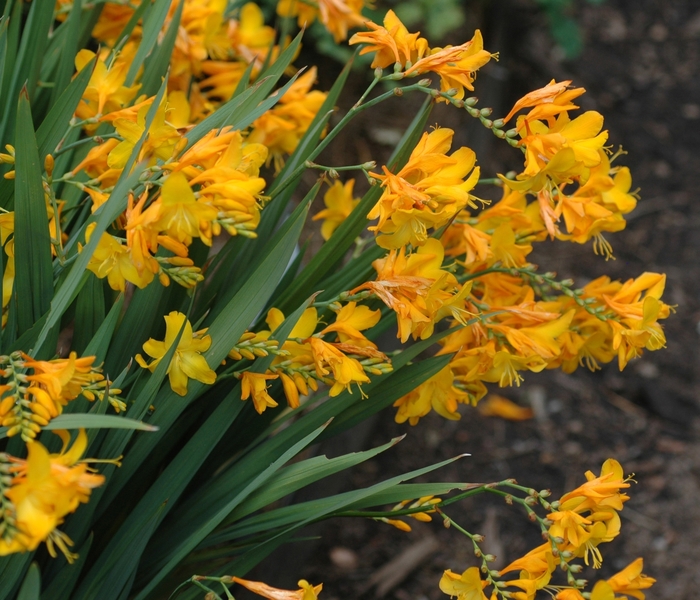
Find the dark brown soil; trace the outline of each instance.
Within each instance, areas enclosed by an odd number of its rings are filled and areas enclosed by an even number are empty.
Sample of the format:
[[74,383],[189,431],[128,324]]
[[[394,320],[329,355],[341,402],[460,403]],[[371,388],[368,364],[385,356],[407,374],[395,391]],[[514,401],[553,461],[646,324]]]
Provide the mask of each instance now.
[[[405,432],[409,435],[398,447],[357,468],[344,485],[358,487],[465,452],[472,454],[433,476],[444,481],[482,482],[514,477],[527,486],[552,489],[555,496],[579,484],[588,468],[597,472],[604,459],[615,456],[638,479],[623,513],[622,536],[601,548],[607,558],[600,572],[586,571],[587,578],[607,577],[641,555],[647,573],[659,581],[646,597],[661,600],[693,600],[700,589],[700,419],[700,390],[698,383],[698,323],[700,319],[700,209],[693,182],[700,172],[700,3],[696,0],[608,0],[600,6],[576,1],[576,15],[586,41],[581,57],[566,62],[550,36],[545,18],[530,0],[500,0],[482,4],[470,19],[484,30],[487,48],[500,51],[501,61],[484,70],[476,84],[481,106],[494,105],[496,115],[504,114],[517,97],[554,79],[570,79],[589,91],[581,100],[582,109],[595,109],[604,113],[611,143],[630,152],[620,163],[629,165],[642,198],[625,231],[609,236],[617,260],[606,262],[593,254],[591,246],[543,243],[534,260],[543,268],[583,283],[604,273],[623,280],[651,270],[668,273],[665,301],[677,305],[677,312],[666,321],[667,348],[634,361],[623,374],[613,364],[594,374],[581,370],[570,376],[557,372],[529,374],[520,389],[506,390],[506,396],[537,409],[537,419],[517,424],[480,416],[476,410],[465,410],[461,422],[449,422],[433,415],[413,427],[395,424],[389,411],[379,418],[367,443],[375,446]],[[323,600],[374,598],[365,585],[374,572],[405,549],[429,535],[437,536],[439,548],[385,597],[401,600],[444,598],[436,584],[446,567],[459,572],[477,563],[465,538],[439,524],[417,524],[409,534],[366,519],[331,522],[300,576],[324,583]],[[487,534],[486,548],[498,556],[497,566],[506,564],[541,542],[537,530],[516,507],[509,507],[494,497],[477,497],[453,507],[449,514],[469,530]],[[434,120],[458,130],[458,143],[475,147],[484,174],[519,168],[519,155],[455,111],[439,110]],[[377,129],[390,130],[411,116],[407,108],[392,106],[358,124],[349,143],[364,161],[376,157]]]

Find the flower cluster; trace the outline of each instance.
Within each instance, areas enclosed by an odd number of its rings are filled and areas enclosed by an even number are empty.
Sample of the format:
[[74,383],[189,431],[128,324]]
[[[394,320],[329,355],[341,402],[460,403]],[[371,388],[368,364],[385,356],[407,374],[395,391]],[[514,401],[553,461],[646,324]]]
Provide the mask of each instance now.
[[36,360],[21,352],[15,352],[7,356],[0,356],[0,374],[5,380],[0,386],[0,425],[8,428],[7,436],[20,435],[23,440],[30,442],[50,420],[61,414],[64,406],[81,395],[92,402],[97,398],[101,401],[107,399],[117,412],[125,410],[126,406],[118,397],[121,390],[110,387],[110,381],[104,377],[99,368],[93,366],[95,356],[79,357],[73,351],[67,359],[55,359],[48,361]]
[[[611,165],[620,154],[608,156],[602,115],[591,110],[574,118],[569,113],[578,107],[572,102],[585,91],[581,88],[570,88],[570,82],[554,82],[521,98],[505,118],[493,122],[485,118],[488,113],[473,107],[477,99],[462,99],[476,72],[492,56],[483,50],[480,36],[457,48],[430,51],[426,39],[409,32],[391,11],[382,26],[367,24],[371,31],[356,34],[350,42],[365,44],[360,52],[375,52],[373,66],[382,69],[395,63],[393,80],[433,70],[442,77],[442,93],[430,95],[464,109],[524,153],[524,170],[513,179],[499,176],[503,192],[501,200],[481,210],[472,191],[481,180],[474,153],[466,147],[449,154],[454,132],[438,128],[424,135],[403,167],[394,171],[385,166],[382,174],[371,174],[383,191],[369,215],[378,246],[390,250],[386,257],[375,261],[376,279],[356,287],[350,293],[367,290],[396,312],[399,339],[428,338],[441,318],[450,317],[454,331],[442,339],[439,353],[452,356],[447,367],[397,402],[396,421],[415,423],[432,409],[449,419],[459,419],[458,404],[476,404],[487,392],[486,384],[520,385],[522,372],[558,368],[570,373],[582,364],[593,370],[617,357],[620,369],[644,350],[659,350],[666,342],[658,321],[667,317],[672,308],[661,301],[666,276],[650,272],[623,283],[602,277],[577,290],[569,280],[558,281],[553,273],[539,274],[528,258],[535,243],[551,238],[583,243],[592,239],[594,250],[609,257],[612,251],[602,232],[622,230],[625,215],[636,206],[628,168]],[[443,69],[464,69],[463,83],[448,82]],[[506,132],[500,129],[522,109],[530,111],[518,118],[516,128]],[[459,58],[444,58],[459,48]]]
[[332,35],[336,43],[346,39],[349,29],[362,25],[365,20],[361,15],[361,11],[366,2],[365,0],[280,0],[277,4],[277,14],[282,17],[291,18],[296,17],[299,27],[306,27],[318,19]]
[[[362,332],[376,325],[380,318],[380,312],[350,301],[344,305],[332,304],[331,308],[335,315],[334,321],[317,332],[320,320],[317,309],[313,307],[306,309],[282,346],[269,345],[265,351],[276,355],[266,373],[258,373],[247,369],[237,373],[241,381],[242,399],[252,398],[257,413],[278,405],[268,392],[267,381],[279,379],[290,408],[297,408],[300,403],[300,396],[309,395],[309,390],[316,391],[320,382],[330,386],[329,396],[337,396],[343,389],[352,392],[351,385],[356,384],[362,395],[361,384],[370,382],[368,374],[379,375],[391,371],[389,359]],[[273,341],[269,338],[284,321],[284,314],[274,308],[267,313],[266,322],[270,330],[259,331],[249,342]],[[228,355],[235,359],[241,355],[242,351],[237,346]]]
[[63,533],[56,529],[63,521],[65,516],[75,511],[80,503],[88,502],[92,489],[104,483],[104,476],[93,473],[82,457],[87,447],[88,437],[82,429],[70,447],[70,434],[64,430],[56,430],[63,442],[62,452],[51,455],[41,443],[34,441],[28,445],[28,455],[26,460],[0,453],[0,526],[0,556],[15,553],[35,550],[42,541],[46,542],[50,555],[56,556],[55,547],[59,548],[71,563],[75,556],[67,550],[72,541]]
[[[666,276],[650,272],[625,282],[600,277],[579,289],[549,273],[540,274],[529,260],[534,244],[552,239],[592,245],[608,259],[612,249],[602,234],[621,230],[636,201],[629,172],[607,148],[602,116],[593,110],[574,116],[582,89],[554,82],[521,98],[505,118],[495,120],[470,97],[478,71],[497,56],[485,50],[480,32],[457,46],[433,47],[418,33],[411,33],[391,10],[380,26],[361,18],[364,0],[282,0],[276,4],[283,34],[268,26],[258,5],[209,0],[178,0],[168,3],[102,2],[98,8],[57,0],[54,14],[64,35],[82,21],[93,24],[91,47],[75,55],[75,112],[63,132],[42,130],[15,147],[0,155],[6,176],[20,191],[32,164],[31,220],[21,211],[0,213],[3,281],[3,345],[12,349],[22,339],[36,356],[61,356],[42,361],[19,351],[0,357],[0,426],[27,443],[27,459],[0,453],[0,555],[34,550],[43,541],[72,560],[71,540],[56,528],[106,480],[83,461],[89,438],[82,429],[71,446],[69,433],[60,431],[64,449],[52,455],[38,435],[75,398],[107,400],[118,413],[128,408],[91,356],[58,350],[52,332],[70,336],[84,313],[95,318],[75,338],[89,331],[110,365],[120,346],[127,359],[147,336],[136,374],[124,363],[118,384],[133,398],[167,374],[171,394],[141,395],[129,408],[140,421],[169,401],[164,420],[155,419],[176,442],[182,411],[215,384],[211,399],[231,385],[250,413],[299,408],[303,398],[327,385],[328,409],[362,402],[374,380],[411,362],[393,360],[374,343],[393,322],[400,344],[425,339],[424,348],[438,339],[443,368],[406,394],[403,382],[392,393],[398,421],[414,425],[432,410],[449,419],[460,419],[460,404],[476,404],[491,385],[520,385],[524,371],[594,369],[616,358],[621,369],[645,350],[661,349],[666,341],[660,323],[672,309],[662,301]],[[486,599],[484,588],[493,587],[492,598],[532,600],[540,589],[560,600],[582,600],[584,585],[573,576],[586,564],[600,566],[599,545],[617,536],[629,481],[612,459],[585,484],[554,502],[513,482],[463,487],[510,496],[499,485],[527,492],[519,501],[540,525],[547,542],[497,573],[486,565],[444,575],[440,589],[464,600]],[[516,176],[482,179],[473,149],[453,146],[454,130],[438,127],[421,134],[416,119],[388,165],[323,166],[314,162],[357,113],[385,100],[416,92],[463,110],[523,154],[523,168]],[[338,42],[353,28],[367,27],[349,41],[373,56],[374,80],[356,104],[334,126],[324,127],[329,96],[315,89],[317,68],[297,72],[290,64],[300,46],[285,35],[290,18],[303,27],[319,20]],[[323,256],[304,266],[301,281],[317,287],[290,285],[304,257],[290,261],[308,203],[280,228],[286,204],[304,184],[305,169],[320,169],[332,182],[314,219],[322,221]],[[387,514],[346,510],[408,530],[404,516],[428,522],[436,514],[457,528],[442,509],[450,502],[429,495],[399,503]],[[241,585],[267,599],[315,600],[322,588],[301,580],[298,590],[283,590],[237,577],[194,577],[189,581],[215,595],[202,581]],[[653,580],[642,575],[641,560],[591,590],[591,599],[608,600],[625,593],[640,599]],[[163,339],[155,326],[133,341],[118,312],[155,299],[166,315]],[[36,63],[44,84],[27,106],[38,117],[62,81],[67,85],[74,49],[59,66]],[[172,452],[133,443],[121,435],[96,437],[95,447],[137,449],[155,460],[150,473],[170,474]],[[216,454],[208,452],[187,465],[173,502],[190,501],[196,467]],[[108,415],[82,415],[81,425],[97,423],[144,429],[142,424]],[[14,283],[16,270],[39,290],[29,312]],[[339,180],[339,172],[362,171],[372,188],[363,200],[354,197],[355,179]],[[236,344],[224,325],[250,290]],[[43,258],[14,252],[37,231],[43,235]],[[474,195],[478,185],[500,185],[503,197],[492,204]],[[111,549],[111,528],[96,528],[96,547]],[[525,413],[494,399],[491,410],[525,419]],[[143,500],[147,504],[173,483],[163,478]],[[172,281],[187,289],[133,293],[152,285],[168,286]],[[567,572],[567,586],[551,585],[556,566]],[[354,240],[359,234],[349,268],[337,270]],[[207,472],[223,473],[232,464],[226,455]],[[269,420],[255,419],[250,433],[261,434]],[[105,562],[95,556],[86,562],[91,573]],[[381,94],[369,96],[381,82],[395,86]],[[104,327],[93,327],[116,300]],[[105,505],[118,505],[123,485]],[[40,183],[36,159],[38,151],[44,160]],[[217,439],[235,427],[222,423]],[[232,536],[232,548],[250,547]],[[504,125],[525,109],[509,131]],[[289,83],[273,92],[282,75]],[[306,304],[298,297],[316,292]]]
[[393,65],[396,78],[411,77],[432,73],[439,75],[442,92],[450,91],[451,98],[462,99],[466,90],[472,91],[477,70],[498,56],[484,50],[481,32],[477,30],[471,40],[457,46],[438,47],[430,48],[429,42],[418,33],[410,33],[391,9],[384,18],[383,27],[370,22],[365,23],[371,31],[357,33],[350,40],[349,44],[365,44],[360,53],[376,52],[371,67],[383,69]]
[[[514,181],[503,179],[508,188],[536,198],[541,220],[549,236],[581,243],[594,239],[594,250],[608,258],[612,257],[612,249],[603,236],[603,232],[614,232],[625,228],[624,216],[636,207],[636,195],[630,192],[632,178],[627,167],[612,167],[605,145],[609,134],[603,128],[603,116],[595,111],[588,111],[572,119],[569,113],[577,107],[572,101],[585,92],[583,88],[569,88],[571,81],[553,82],[528,94],[518,101],[503,121],[508,122],[516,113],[525,108],[532,109],[526,114],[518,117],[516,127],[525,156],[524,168]],[[560,225],[562,219],[565,231]]]
[[[599,477],[590,472],[586,473],[587,482],[563,496],[559,501],[550,503],[545,500],[548,491],[538,492],[505,481],[512,488],[529,492],[525,499],[495,490],[510,503],[516,502],[526,509],[531,520],[539,522],[545,543],[512,562],[500,571],[489,570],[488,564],[495,557],[482,554],[477,545],[484,537],[466,533],[475,547],[475,555],[483,560],[483,567],[470,567],[460,575],[447,569],[440,581],[440,588],[445,594],[463,600],[488,600],[484,588],[493,586],[491,600],[508,597],[523,600],[534,600],[540,589],[556,600],[614,600],[618,594],[628,594],[640,600],[645,600],[643,590],[651,587],[655,580],[642,574],[643,562],[640,558],[606,581],[598,581],[590,592],[584,592],[587,582],[576,578],[583,566],[573,561],[583,556],[585,564],[599,568],[603,559],[598,547],[602,543],[612,541],[620,532],[620,519],[618,513],[629,498],[622,490],[629,488],[629,478],[625,478],[621,466],[617,461],[610,459],[603,464]],[[567,585],[555,584],[551,579],[559,568],[567,573]],[[545,518],[539,517],[533,507],[539,504],[550,512]],[[509,574],[517,574],[517,579],[502,579]],[[444,516],[452,524],[451,518]]]
[[[213,238],[223,232],[255,238],[266,182],[260,175],[260,167],[273,158],[277,169],[296,147],[327,95],[311,89],[316,79],[315,68],[300,77],[281,98],[278,106],[260,116],[247,131],[235,131],[228,127],[213,129],[195,143],[189,145],[186,132],[230,98],[250,62],[256,65],[250,77],[257,76],[274,41],[274,30],[264,25],[261,9],[251,2],[242,7],[237,19],[226,19],[222,2],[184,0],[175,48],[171,58],[168,90],[150,118],[155,96],[139,95],[141,73],[130,72],[142,34],[141,25],[134,27],[127,41],[117,39],[135,10],[128,4],[106,3],[92,34],[102,45],[98,55],[88,49],[80,50],[75,59],[76,70],[92,69],[90,79],[76,111],[73,127],[81,126],[90,136],[71,145],[86,150],[59,180],[86,193],[93,213],[106,203],[142,135],[146,137],[136,159],[150,169],[145,192],[138,198],[132,198],[112,231],[103,233],[87,268],[100,278],[106,278],[113,289],[124,291],[128,283],[143,289],[157,277],[164,286],[173,281],[189,289],[203,279],[200,269],[189,256],[188,248],[196,238],[210,246]],[[13,212],[0,215],[0,238],[6,255],[3,282],[3,317],[6,321],[14,280]],[[50,184],[55,178],[47,160],[44,184],[53,253],[64,261],[60,217],[65,201],[55,197]],[[171,27],[180,3],[174,1],[162,26],[163,35]],[[14,164],[14,149],[10,145],[0,161]],[[94,224],[85,231],[85,243],[90,240]],[[66,15],[59,0],[57,10],[59,18]],[[273,47],[273,55],[279,54],[279,47]]]

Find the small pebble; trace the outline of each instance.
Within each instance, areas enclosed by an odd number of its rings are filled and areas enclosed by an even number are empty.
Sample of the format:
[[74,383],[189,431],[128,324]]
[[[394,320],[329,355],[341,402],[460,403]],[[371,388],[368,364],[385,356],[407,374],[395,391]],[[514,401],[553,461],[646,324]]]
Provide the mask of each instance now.
[[691,120],[695,120],[700,119],[700,105],[691,103],[685,104],[681,107],[681,115],[686,119]]
[[666,40],[669,33],[667,28],[661,23],[657,23],[650,28],[649,32],[649,36],[653,41],[658,42],[662,42]]
[[348,571],[353,570],[357,567],[358,561],[357,555],[353,550],[343,547],[335,547],[330,550],[329,555],[331,562],[337,567]]

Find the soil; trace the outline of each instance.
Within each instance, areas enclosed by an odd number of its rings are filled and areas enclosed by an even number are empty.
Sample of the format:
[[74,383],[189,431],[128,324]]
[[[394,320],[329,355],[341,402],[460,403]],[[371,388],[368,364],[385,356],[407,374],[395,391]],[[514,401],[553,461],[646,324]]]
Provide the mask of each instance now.
[[[500,62],[483,70],[476,84],[481,106],[493,106],[495,115],[504,114],[519,96],[554,79],[569,79],[589,92],[581,98],[581,107],[603,112],[613,148],[622,145],[629,154],[619,161],[630,167],[641,199],[625,231],[609,236],[616,260],[607,262],[593,254],[591,245],[541,243],[533,262],[582,284],[604,273],[624,280],[650,270],[668,274],[665,300],[678,308],[665,324],[668,348],[642,356],[620,374],[615,363],[594,374],[581,369],[570,376],[554,371],[528,375],[522,387],[504,391],[509,398],[535,409],[536,419],[515,423],[481,416],[476,410],[465,410],[461,422],[451,422],[432,414],[415,427],[394,424],[391,412],[380,415],[365,445],[374,447],[406,432],[407,438],[395,448],[356,468],[343,485],[356,488],[463,453],[471,454],[431,476],[442,481],[485,482],[514,477],[523,485],[551,489],[554,497],[582,482],[587,469],[597,472],[604,459],[615,456],[637,481],[622,515],[622,533],[614,542],[601,546],[605,559],[602,569],[583,573],[590,580],[609,576],[641,555],[646,573],[658,581],[646,597],[661,600],[691,600],[700,588],[700,403],[698,343],[700,315],[700,205],[694,199],[694,179],[700,171],[697,139],[700,134],[700,3],[696,0],[608,0],[601,4],[576,1],[574,13],[586,43],[580,57],[566,61],[552,40],[544,15],[531,0],[499,0],[470,6],[470,24],[482,27],[487,48],[500,51]],[[477,563],[467,539],[436,521],[431,524],[416,523],[409,534],[375,521],[354,519],[327,523],[321,540],[298,575],[324,584],[323,600],[374,598],[377,591],[367,588],[374,573],[401,552],[433,535],[438,541],[436,548],[384,596],[401,600],[444,599],[436,584],[444,568],[459,572]],[[538,531],[521,511],[493,497],[476,497],[453,506],[448,514],[470,531],[487,534],[486,549],[499,557],[494,565],[503,566],[541,542]],[[475,148],[484,175],[518,168],[519,155],[456,110],[440,109],[430,118],[458,131],[456,142]],[[406,106],[391,105],[360,122],[338,152],[356,153],[362,161],[382,155],[381,141],[412,115]],[[363,77],[353,75],[359,93],[364,87]],[[348,164],[340,154],[326,164]]]

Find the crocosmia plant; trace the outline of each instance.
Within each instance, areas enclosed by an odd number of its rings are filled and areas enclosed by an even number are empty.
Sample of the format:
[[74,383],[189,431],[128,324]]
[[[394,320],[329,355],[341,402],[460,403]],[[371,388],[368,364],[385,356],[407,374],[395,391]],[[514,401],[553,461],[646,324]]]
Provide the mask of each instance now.
[[[302,580],[295,591],[244,578],[251,569],[308,523],[339,516],[366,518],[407,531],[409,518],[451,525],[456,543],[474,547],[474,564],[455,564],[434,586],[460,600],[551,597],[560,600],[639,598],[652,583],[639,558],[612,578],[589,583],[578,576],[584,565],[601,566],[603,546],[621,533],[620,516],[633,481],[613,457],[559,499],[509,480],[484,484],[410,482],[447,464],[441,463],[314,501],[282,504],[294,491],[376,456],[398,442],[328,460],[303,450],[389,408],[408,431],[430,412],[458,421],[493,388],[519,385],[530,371],[592,369],[615,360],[621,369],[644,352],[664,348],[664,274],[647,272],[619,282],[603,276],[582,287],[539,269],[528,259],[537,243],[575,243],[611,259],[610,234],[622,229],[637,200],[622,152],[610,153],[602,114],[580,111],[576,101],[585,91],[570,81],[554,81],[525,95],[502,117],[477,102],[479,70],[499,57],[478,30],[460,45],[440,47],[406,28],[391,10],[379,24],[363,16],[364,0],[284,0],[264,6],[227,0],[7,0],[0,24],[0,107],[2,324],[0,352],[0,598],[79,600],[232,598],[242,587],[264,598],[310,600],[323,596],[322,583]],[[495,494],[521,510],[542,533],[542,543],[498,572],[478,545],[484,540],[450,518],[449,504],[476,494]],[[408,94],[426,98],[388,159],[354,164],[325,164],[324,152],[357,115],[385,102],[400,106]],[[426,125],[437,102],[478,121],[523,161],[516,174],[482,173],[474,150],[456,145],[452,129]],[[317,89],[317,69],[299,58],[305,28],[315,24],[356,54],[329,89]],[[368,87],[342,115],[337,110],[350,69],[366,70]],[[304,254],[302,228],[317,220],[315,252]],[[503,397],[489,409],[526,419]],[[478,197],[484,186],[496,186],[501,198],[491,203]]]

